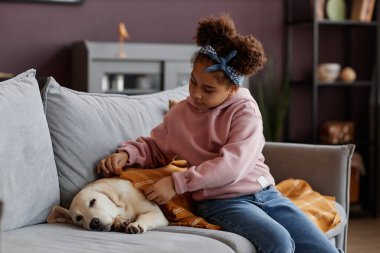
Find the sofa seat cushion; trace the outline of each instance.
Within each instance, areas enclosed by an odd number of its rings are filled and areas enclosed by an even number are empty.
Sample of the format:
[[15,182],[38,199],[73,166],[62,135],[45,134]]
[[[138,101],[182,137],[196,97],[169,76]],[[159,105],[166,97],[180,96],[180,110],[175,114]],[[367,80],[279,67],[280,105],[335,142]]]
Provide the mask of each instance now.
[[13,78],[0,83],[0,200],[3,200],[4,204],[2,223],[2,230],[10,230],[33,224],[44,222],[52,206],[59,203],[59,187],[56,166],[54,160],[52,145],[47,122],[44,113],[38,85],[35,75],[36,71],[31,69]]
[[60,186],[61,205],[68,209],[74,195],[86,184],[96,179],[95,168],[99,160],[114,152],[122,141],[134,139],[140,136],[148,136],[151,129],[160,123],[168,109],[168,99],[184,99],[188,94],[188,87],[183,87],[148,95],[130,96],[115,94],[99,94],[79,92],[60,86],[54,79],[50,77],[47,84],[42,91],[42,95],[46,116],[50,131],[58,173]]
[[100,252],[117,253],[124,252],[144,253],[148,252],[161,253],[174,252],[191,253],[195,252],[200,253],[218,252],[219,253],[255,253],[256,251],[251,243],[245,238],[235,234],[227,232],[213,230],[194,228],[169,226],[157,228],[156,230],[148,231],[144,234],[134,235],[117,232],[102,232],[88,231],[70,224],[41,224],[27,227],[20,229],[7,232],[3,234],[3,251],[15,253],[28,253],[32,252],[45,253],[59,253],[63,252],[78,253],[89,253]]

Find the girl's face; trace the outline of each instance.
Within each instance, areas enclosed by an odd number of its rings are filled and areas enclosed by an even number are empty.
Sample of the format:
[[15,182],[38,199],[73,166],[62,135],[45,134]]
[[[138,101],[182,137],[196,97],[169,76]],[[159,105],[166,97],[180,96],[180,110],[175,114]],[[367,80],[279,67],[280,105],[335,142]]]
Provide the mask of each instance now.
[[195,61],[191,75],[189,83],[189,92],[191,97],[198,108],[204,111],[211,109],[219,105],[225,101],[228,97],[232,95],[238,90],[237,86],[226,83],[221,83],[217,80],[212,72],[207,72],[203,71],[210,65],[202,61]]

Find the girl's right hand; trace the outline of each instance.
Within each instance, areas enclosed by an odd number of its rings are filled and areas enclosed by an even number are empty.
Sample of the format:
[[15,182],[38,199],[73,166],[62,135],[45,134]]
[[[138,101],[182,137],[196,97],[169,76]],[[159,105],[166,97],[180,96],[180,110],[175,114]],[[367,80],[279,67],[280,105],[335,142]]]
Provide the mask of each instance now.
[[96,169],[97,169],[97,173],[103,173],[104,177],[111,177],[114,175],[119,175],[122,171],[123,168],[127,163],[129,157],[127,152],[120,152],[118,153],[114,153],[110,155],[99,161],[99,162]]

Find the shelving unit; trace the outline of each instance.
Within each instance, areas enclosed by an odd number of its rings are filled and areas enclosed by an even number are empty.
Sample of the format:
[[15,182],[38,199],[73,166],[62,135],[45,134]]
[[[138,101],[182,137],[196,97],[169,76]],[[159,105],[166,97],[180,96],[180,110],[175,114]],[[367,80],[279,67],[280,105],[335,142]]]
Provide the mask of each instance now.
[[[297,100],[297,94],[299,100],[310,101],[310,110],[303,109],[304,115],[296,115],[290,110],[288,129],[298,128],[302,134],[297,135],[293,133],[289,133],[289,140],[297,142],[320,143],[319,134],[322,123],[329,121],[353,121],[355,125],[355,137],[356,151],[362,155],[367,174],[361,176],[360,185],[360,202],[354,204],[355,209],[362,214],[376,216],[379,199],[376,185],[379,178],[379,160],[378,156],[379,138],[378,132],[379,128],[379,66],[380,58],[379,48],[380,41],[379,0],[377,0],[372,21],[364,22],[350,20],[350,13],[352,1],[346,1],[347,15],[345,20],[333,21],[326,18],[318,19],[316,13],[318,0],[314,0],[310,7],[310,1],[298,0],[288,0],[286,8],[287,44],[287,51],[286,70],[290,78],[292,93],[295,97],[290,100]],[[345,83],[339,80],[332,83],[323,83],[318,81],[317,71],[319,63],[338,62],[342,67],[349,66],[356,70],[357,80],[351,83]],[[305,117],[303,124],[300,128],[301,117]]]

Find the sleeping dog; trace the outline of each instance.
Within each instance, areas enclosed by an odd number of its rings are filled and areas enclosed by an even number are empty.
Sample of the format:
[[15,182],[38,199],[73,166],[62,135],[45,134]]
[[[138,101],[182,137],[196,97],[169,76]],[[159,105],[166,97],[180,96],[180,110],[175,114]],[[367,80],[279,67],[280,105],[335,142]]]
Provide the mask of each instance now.
[[119,231],[134,234],[139,234],[156,227],[168,225],[168,221],[164,216],[158,205],[151,201],[147,200],[143,193],[136,189],[130,181],[119,178],[105,178],[96,181],[88,185],[83,189],[74,197],[69,210],[59,206],[54,206],[47,219],[48,223],[54,223],[59,222],[72,223],[88,230],[103,231]]

